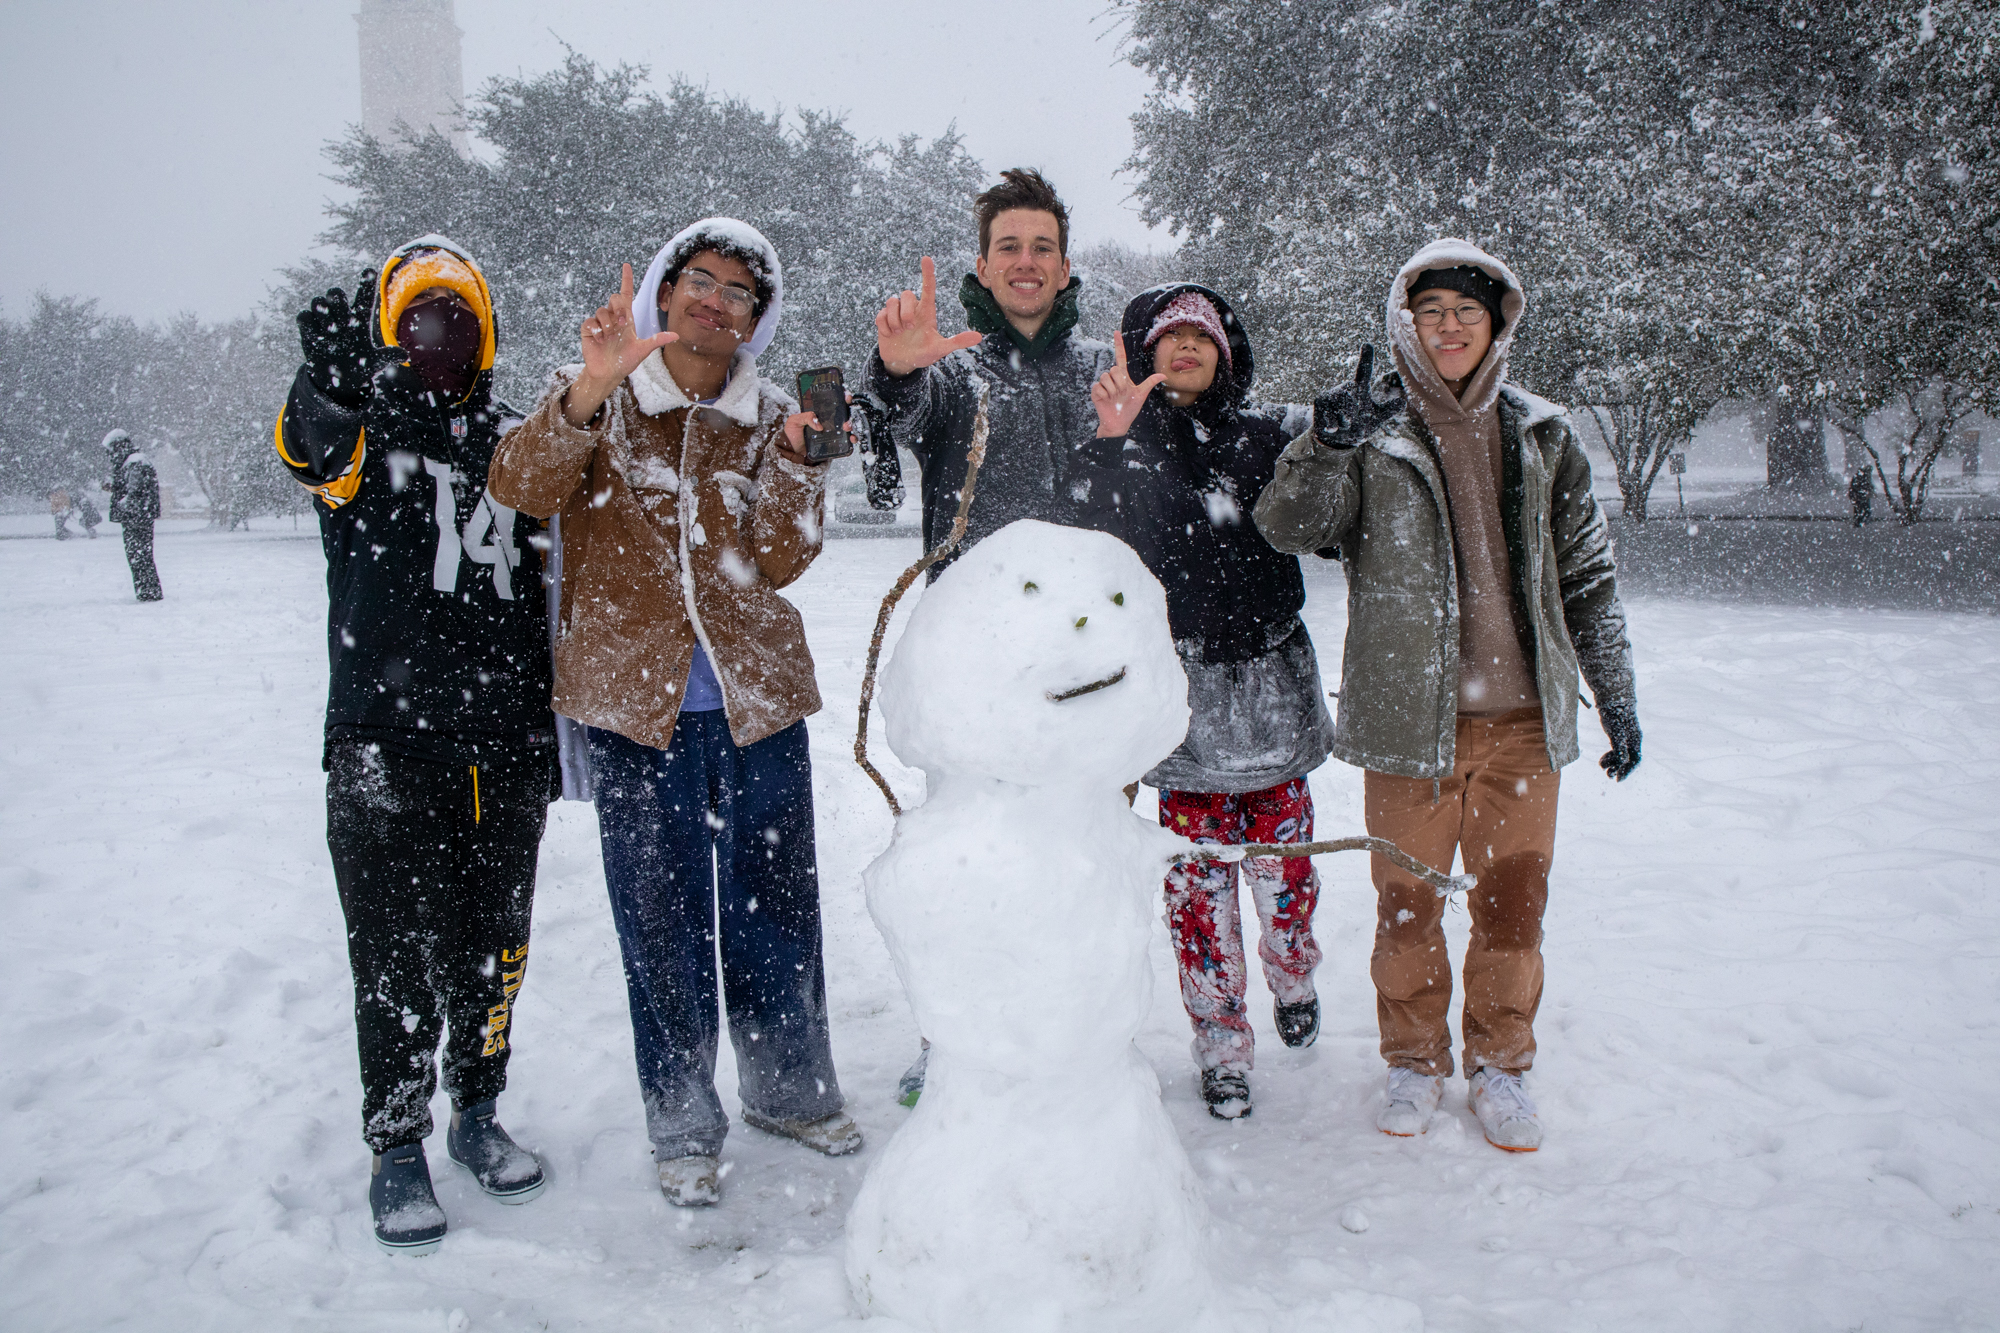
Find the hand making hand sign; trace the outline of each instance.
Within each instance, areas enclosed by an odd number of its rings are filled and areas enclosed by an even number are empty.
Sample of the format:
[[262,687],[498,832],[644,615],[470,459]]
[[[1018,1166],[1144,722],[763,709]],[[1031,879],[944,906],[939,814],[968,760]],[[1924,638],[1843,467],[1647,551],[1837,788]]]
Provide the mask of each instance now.
[[901,377],[941,360],[954,351],[976,346],[984,340],[981,334],[969,331],[946,339],[938,331],[934,261],[928,255],[921,260],[921,294],[905,290],[889,298],[875,320],[878,333],[878,352],[890,375]]
[[621,290],[607,298],[607,303],[585,319],[580,330],[583,372],[569,390],[563,405],[565,419],[579,428],[586,424],[629,374],[656,349],[678,341],[678,335],[667,331],[649,338],[638,338],[633,316],[633,275],[630,263],[623,266]]
[[1099,418],[1097,438],[1118,438],[1127,434],[1135,417],[1149,395],[1167,377],[1157,372],[1138,384],[1133,383],[1128,370],[1124,337],[1120,335],[1113,339],[1115,366],[1099,377],[1090,393]]

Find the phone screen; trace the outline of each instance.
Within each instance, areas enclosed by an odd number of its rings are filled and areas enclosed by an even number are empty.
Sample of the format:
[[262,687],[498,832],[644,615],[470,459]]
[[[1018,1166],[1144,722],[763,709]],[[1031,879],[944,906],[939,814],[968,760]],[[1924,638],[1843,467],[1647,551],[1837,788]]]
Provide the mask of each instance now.
[[845,430],[848,414],[841,367],[833,366],[802,372],[798,377],[799,396],[804,410],[814,413],[821,424],[821,430],[808,429],[805,433],[807,459],[818,461],[845,456],[853,451],[853,444]]

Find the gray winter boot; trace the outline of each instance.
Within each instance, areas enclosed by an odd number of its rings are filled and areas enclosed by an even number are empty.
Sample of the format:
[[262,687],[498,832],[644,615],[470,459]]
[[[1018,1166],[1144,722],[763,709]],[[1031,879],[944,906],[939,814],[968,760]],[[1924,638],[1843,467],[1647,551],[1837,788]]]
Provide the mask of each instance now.
[[845,1112],[839,1111],[814,1120],[794,1120],[766,1117],[745,1107],[743,1111],[744,1123],[768,1133],[793,1139],[818,1152],[831,1157],[843,1156],[859,1151],[863,1144],[863,1137],[857,1125]]

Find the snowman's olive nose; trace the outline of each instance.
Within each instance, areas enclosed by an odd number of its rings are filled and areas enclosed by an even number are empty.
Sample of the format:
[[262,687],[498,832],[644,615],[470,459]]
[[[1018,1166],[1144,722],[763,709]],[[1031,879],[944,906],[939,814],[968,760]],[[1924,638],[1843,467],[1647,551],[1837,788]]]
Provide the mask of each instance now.
[[1124,604],[1124,598],[1122,592],[1117,592],[1112,595],[1111,599],[1114,604],[1122,607]]
[[1087,616],[1083,617],[1079,617],[1075,622],[1075,628],[1080,630],[1084,628],[1087,622]]

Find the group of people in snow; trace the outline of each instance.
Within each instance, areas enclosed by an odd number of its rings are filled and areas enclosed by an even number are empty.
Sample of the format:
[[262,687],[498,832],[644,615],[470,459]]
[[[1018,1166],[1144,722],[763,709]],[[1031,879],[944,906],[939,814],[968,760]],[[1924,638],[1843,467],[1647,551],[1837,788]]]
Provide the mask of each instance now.
[[[440,235],[410,241],[348,295],[332,290],[298,316],[304,357],[276,431],[282,461],[317,495],[329,582],[328,839],[349,935],[376,1237],[390,1250],[433,1249],[446,1231],[425,1158],[438,1047],[453,1109],[446,1150],[493,1197],[522,1203],[543,1189],[543,1168],[496,1119],[528,953],[536,854],[550,799],[593,799],[628,990],[641,1101],[662,1190],[678,1206],[716,1203],[727,1117],[713,1082],[722,1013],[727,1015],[745,1121],[834,1157],[863,1146],[835,1076],[828,1031],[806,719],[821,703],[801,616],[781,594],[821,550],[826,472],[804,443],[820,422],[759,371],[784,309],[783,265],[754,227],[715,217],[685,229],[581,323],[581,355],[524,415],[491,396],[498,324],[474,259]],[[1163,586],[1193,716],[1183,743],[1148,774],[1163,825],[1201,843],[1308,843],[1314,828],[1308,775],[1331,754],[1363,770],[1367,828],[1429,865],[1473,873],[1461,1051],[1474,1113],[1495,1146],[1533,1151],[1542,1129],[1527,1091],[1560,768],[1577,758],[1581,676],[1611,741],[1601,765],[1620,780],[1640,761],[1633,674],[1604,517],[1565,412],[1504,381],[1526,294],[1506,264],[1461,240],[1430,244],[1392,277],[1386,315],[1393,371],[1377,379],[1367,349],[1352,381],[1322,396],[1296,439],[1251,401],[1255,351],[1228,300],[1198,283],[1167,283],[1132,300],[1115,345],[1079,337],[1066,208],[1037,172],[1015,169],[977,198],[979,258],[960,288],[971,329],[949,337],[938,328],[934,269],[883,305],[865,385],[884,403],[894,440],[921,463],[925,545],[941,542],[957,509],[980,416],[987,434],[965,545],[1023,517],[1104,530],[1131,544]],[[1316,875],[1305,856],[1177,866],[1163,886],[1205,1103],[1225,1120],[1250,1115],[1254,1049],[1237,881],[1248,880],[1280,1039],[1304,1047],[1318,1035]],[[1374,978],[1387,1079],[1376,1124],[1391,1135],[1423,1132],[1453,1071],[1442,897],[1378,856]],[[1343,561],[1349,628],[1334,714],[1301,615],[1306,555]],[[921,1094],[921,1057],[901,1092]]]

